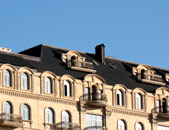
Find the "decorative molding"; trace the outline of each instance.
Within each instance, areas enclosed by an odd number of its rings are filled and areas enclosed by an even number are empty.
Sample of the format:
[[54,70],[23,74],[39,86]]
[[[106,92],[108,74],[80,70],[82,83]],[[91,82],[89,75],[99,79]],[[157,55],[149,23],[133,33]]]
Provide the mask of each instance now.
[[75,101],[62,99],[62,98],[53,97],[49,97],[41,95],[37,95],[30,93],[32,94],[27,93],[12,91],[0,89],[0,93],[8,95],[10,95],[14,96],[27,98],[40,100],[53,102],[65,104],[75,106],[77,106],[77,102]]
[[137,116],[147,118],[150,116],[148,115],[150,114],[141,112],[135,111],[133,111],[125,109],[121,110],[123,109],[112,108],[112,112],[117,113],[119,113],[127,115]]

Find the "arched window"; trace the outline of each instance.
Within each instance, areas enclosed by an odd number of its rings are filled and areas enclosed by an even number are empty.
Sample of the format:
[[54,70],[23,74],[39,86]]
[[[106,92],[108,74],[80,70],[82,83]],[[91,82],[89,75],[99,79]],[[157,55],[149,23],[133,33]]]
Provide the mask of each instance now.
[[52,93],[52,82],[51,78],[47,77],[45,79],[45,93]]
[[28,106],[29,105],[23,104],[21,107],[21,115],[23,120],[30,120],[30,110]]
[[118,130],[126,130],[126,125],[124,121],[123,120],[119,120],[118,123]]
[[4,73],[4,86],[6,86],[10,87],[11,85],[11,72],[9,70],[5,70]]
[[121,90],[117,90],[117,105],[122,106],[124,105],[123,96],[123,92]]
[[21,77],[21,88],[27,90],[29,89],[29,78],[27,74],[25,73],[23,73]]
[[71,122],[71,117],[69,113],[70,112],[64,111],[62,113],[62,122]]
[[12,114],[12,107],[10,103],[8,102],[4,102],[3,105],[3,113],[10,114]]
[[143,106],[142,95],[138,93],[136,93],[136,109],[143,109]]
[[136,123],[136,129],[134,130],[143,130],[143,127],[141,123]]
[[65,96],[71,97],[72,95],[72,87],[69,81],[65,80],[64,83]]
[[46,108],[45,111],[45,123],[53,124],[54,122],[54,111],[52,109],[48,108]]
[[71,58],[71,64],[72,66],[76,66],[76,58],[77,57],[73,56]]

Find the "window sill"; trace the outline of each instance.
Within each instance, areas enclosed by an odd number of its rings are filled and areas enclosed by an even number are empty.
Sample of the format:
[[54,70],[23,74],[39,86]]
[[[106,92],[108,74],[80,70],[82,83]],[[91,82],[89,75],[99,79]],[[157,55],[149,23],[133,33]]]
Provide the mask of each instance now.
[[9,90],[14,90],[14,87],[12,86],[2,86],[1,88]]

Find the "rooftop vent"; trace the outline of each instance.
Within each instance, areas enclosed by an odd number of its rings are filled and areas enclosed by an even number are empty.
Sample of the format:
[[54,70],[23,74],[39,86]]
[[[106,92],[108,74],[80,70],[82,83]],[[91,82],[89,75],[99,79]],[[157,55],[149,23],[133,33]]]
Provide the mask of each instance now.
[[7,48],[0,47],[0,52],[6,52],[10,53],[11,51],[11,49]]

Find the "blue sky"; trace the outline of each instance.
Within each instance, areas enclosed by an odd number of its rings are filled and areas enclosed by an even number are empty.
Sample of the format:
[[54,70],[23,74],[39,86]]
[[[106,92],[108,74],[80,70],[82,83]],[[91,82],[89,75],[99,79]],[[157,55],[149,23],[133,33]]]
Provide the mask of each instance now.
[[168,62],[169,51],[169,0],[0,0],[0,46],[2,47],[11,48],[13,52],[18,52],[42,43],[58,47],[67,48],[80,51],[94,53],[95,46],[99,44],[104,43],[106,47],[106,56],[111,56],[120,59],[156,66],[169,69],[169,60]]

